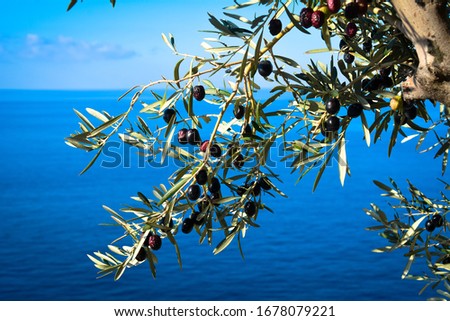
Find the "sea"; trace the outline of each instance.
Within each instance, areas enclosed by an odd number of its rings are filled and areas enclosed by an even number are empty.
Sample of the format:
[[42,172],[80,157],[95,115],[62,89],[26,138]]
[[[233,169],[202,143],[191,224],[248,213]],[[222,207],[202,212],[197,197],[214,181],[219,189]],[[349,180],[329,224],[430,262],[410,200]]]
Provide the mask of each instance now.
[[[423,283],[400,278],[407,261],[404,252],[374,253],[373,249],[387,245],[377,232],[365,230],[377,223],[363,211],[373,202],[377,204],[392,218],[393,213],[387,202],[394,202],[379,195],[383,192],[372,183],[374,179],[387,183],[390,177],[404,187],[408,179],[431,197],[438,197],[443,185],[436,178],[447,179],[441,175],[441,159],[434,159],[434,152],[422,153],[416,150],[417,138],[397,144],[388,158],[389,132],[368,148],[363,138],[360,119],[348,132],[346,150],[351,173],[342,187],[339,181],[338,165],[334,161],[327,169],[314,193],[312,187],[316,171],[297,183],[298,175],[285,165],[273,165],[283,182],[278,185],[289,198],[263,196],[265,203],[275,212],[262,211],[257,215],[259,227],[248,230],[242,244],[245,260],[241,256],[236,241],[218,255],[213,255],[213,248],[222,238],[216,237],[213,246],[199,243],[199,237],[195,232],[177,235],[183,262],[182,270],[178,264],[174,248],[166,239],[158,252],[157,277],[153,279],[147,263],[127,270],[119,281],[114,281],[112,276],[98,278],[97,270],[86,255],[98,251],[105,252],[108,244],[123,232],[115,226],[106,226],[112,222],[102,205],[118,210],[126,205],[135,204],[131,197],[141,192],[152,197],[152,187],[167,182],[168,169],[156,166],[142,166],[133,158],[116,166],[101,166],[104,155],[84,175],[79,173],[94,155],[68,146],[63,139],[78,129],[79,120],[72,109],[84,112],[87,107],[117,115],[126,109],[131,97],[118,101],[124,91],[74,91],[0,90],[1,142],[2,156],[0,160],[0,232],[2,240],[0,250],[0,300],[36,301],[45,300],[139,300],[143,301],[256,300],[293,300],[336,301],[424,300],[437,294],[429,288],[419,296]],[[290,102],[283,98],[275,103],[281,110]],[[427,266],[418,266],[418,273],[426,272]]]

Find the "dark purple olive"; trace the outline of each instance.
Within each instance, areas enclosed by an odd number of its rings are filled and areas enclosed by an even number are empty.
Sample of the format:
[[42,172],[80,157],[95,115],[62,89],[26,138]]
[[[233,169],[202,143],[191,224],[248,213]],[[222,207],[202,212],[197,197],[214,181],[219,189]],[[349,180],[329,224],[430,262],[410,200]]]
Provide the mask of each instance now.
[[207,140],[203,141],[200,145],[200,151],[202,152],[206,152],[209,145],[209,140]]
[[201,189],[199,185],[195,184],[194,184],[190,186],[189,187],[187,191],[187,195],[190,200],[194,201],[198,199],[200,197],[201,193]]
[[245,213],[250,217],[252,217],[256,212],[256,206],[255,202],[251,201],[249,201],[245,203],[244,208]]
[[272,63],[268,60],[262,60],[264,61],[260,61],[258,65],[258,72],[261,76],[266,78],[267,77],[272,73],[273,69]]
[[427,220],[425,224],[425,227],[428,232],[432,232],[434,231],[436,226],[435,225],[432,220]]
[[188,217],[189,218],[185,218],[182,224],[182,228],[181,229],[183,233],[187,234],[191,232],[194,226],[194,221],[193,219]]
[[238,119],[238,120],[243,118],[245,114],[245,107],[241,105],[239,105],[234,107],[233,113],[236,119]]
[[248,123],[243,129],[243,134],[244,136],[248,136],[252,135],[252,128]]
[[346,27],[345,30],[346,34],[349,38],[353,38],[356,34],[358,30],[358,29],[355,23],[353,22],[349,22]]
[[262,188],[267,191],[271,189],[272,188],[270,184],[269,185],[270,180],[266,177],[261,177],[258,182],[261,187]]
[[195,211],[190,215],[190,218],[193,222],[194,224],[199,226],[203,225],[204,221],[204,217],[203,216],[200,220],[199,217],[199,215],[202,213]]
[[368,40],[364,41],[362,47],[364,52],[369,53],[371,52],[372,48],[372,42],[369,38]]
[[327,0],[327,4],[328,8],[331,13],[336,13],[340,10],[341,6],[341,0]]
[[208,187],[208,191],[209,189],[210,193],[216,193],[220,191],[221,187],[220,181],[219,181],[217,177],[213,177],[210,182],[210,183]]
[[355,58],[353,54],[347,51],[346,53],[345,51],[343,58],[346,63],[350,64],[354,62]]
[[351,118],[356,118],[360,116],[363,110],[363,108],[362,104],[358,103],[354,103],[349,106],[347,110],[347,116]]
[[217,158],[222,156],[222,151],[219,145],[217,144],[213,144],[210,148],[210,155]]
[[172,119],[172,118],[176,117],[176,113],[174,109],[165,109],[163,115],[163,120],[167,123],[169,123]]
[[333,115],[338,113],[340,109],[340,103],[338,99],[336,98],[331,98],[326,104],[326,110],[329,114]]
[[272,36],[275,36],[281,32],[282,28],[282,24],[280,20],[278,19],[272,19],[269,23],[269,31]]
[[442,227],[444,222],[444,221],[443,217],[439,214],[434,214],[432,218],[432,220],[433,224],[437,227]]
[[234,158],[233,165],[238,169],[239,169],[243,167],[245,163],[244,160],[244,156],[242,154],[238,154],[235,159]]
[[388,77],[382,77],[381,79],[381,83],[383,88],[389,88],[393,87],[394,84],[392,78]]
[[249,186],[252,186],[252,192],[254,196],[259,196],[261,192],[261,187],[259,183],[260,182],[254,182],[249,184],[251,185]]
[[178,131],[178,141],[179,143],[184,145],[188,143],[187,135],[188,131],[188,129],[184,128]]
[[325,21],[325,14],[321,11],[317,10],[316,12],[315,10],[311,16],[311,21],[312,25],[316,28],[321,28]]
[[150,248],[155,251],[159,250],[161,248],[162,244],[162,240],[160,236],[158,235],[149,235],[148,240],[147,238],[147,243]]
[[325,126],[326,130],[330,132],[334,132],[338,130],[340,126],[340,121],[338,117],[334,116],[330,116],[326,121]]
[[196,100],[199,101],[203,100],[205,96],[205,90],[204,86],[200,85],[196,85],[198,86],[194,86],[193,91],[193,95]]
[[349,2],[344,9],[344,15],[347,20],[350,20],[356,18],[358,15],[358,6],[356,3],[352,2]]
[[312,25],[312,19],[313,9],[308,7],[306,7],[302,9],[300,13],[300,23],[302,27],[306,28],[310,28]]
[[201,143],[201,140],[200,135],[197,129],[189,129],[187,133],[187,140],[190,145],[197,145]]
[[144,261],[147,257],[147,255],[146,251],[144,247],[141,247],[137,255],[136,256],[136,260],[140,262]]
[[411,120],[414,120],[417,116],[418,112],[416,107],[412,107],[412,108],[405,110],[404,113],[405,117],[406,117]]
[[197,184],[202,185],[206,184],[206,183],[208,179],[208,174],[206,170],[202,169],[197,173],[195,177]]

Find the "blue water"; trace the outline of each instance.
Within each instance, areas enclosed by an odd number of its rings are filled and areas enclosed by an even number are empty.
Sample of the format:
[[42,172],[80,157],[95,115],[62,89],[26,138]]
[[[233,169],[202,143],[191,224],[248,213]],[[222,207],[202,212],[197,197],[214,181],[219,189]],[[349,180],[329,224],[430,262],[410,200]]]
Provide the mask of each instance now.
[[426,192],[436,196],[440,187],[435,178],[440,176],[440,160],[433,160],[432,154],[416,154],[413,143],[398,145],[391,158],[387,157],[387,139],[367,149],[357,128],[350,137],[347,148],[352,174],[346,181],[344,189],[339,185],[337,164],[326,171],[316,192],[311,194],[312,177],[295,186],[296,177],[281,169],[284,181],[283,190],[290,196],[288,200],[267,198],[268,205],[276,210],[275,215],[265,211],[258,216],[259,229],[250,229],[244,241],[245,262],[241,258],[235,243],[215,257],[211,246],[198,244],[198,237],[195,233],[178,235],[183,259],[183,270],[179,269],[173,247],[166,242],[158,253],[158,278],[153,280],[146,263],[126,271],[121,280],[114,282],[111,277],[96,279],[96,270],[85,255],[98,250],[105,251],[107,244],[121,233],[121,229],[99,225],[110,222],[109,216],[100,206],[104,204],[116,209],[132,202],[129,197],[140,191],[151,195],[151,186],[158,184],[166,172],[155,168],[100,168],[97,164],[83,176],[78,175],[92,155],[66,146],[63,139],[75,129],[78,121],[72,110],[90,107],[119,114],[128,103],[115,101],[122,92],[42,91],[0,91],[1,147],[3,153],[0,163],[0,205],[2,245],[0,249],[0,299],[5,300],[423,300],[434,294],[430,290],[418,297],[422,282],[400,280],[406,260],[400,253],[376,254],[370,251],[385,244],[375,232],[364,231],[366,227],[376,223],[361,211],[373,201],[388,209],[371,179],[385,181],[391,176],[403,185],[408,177]]

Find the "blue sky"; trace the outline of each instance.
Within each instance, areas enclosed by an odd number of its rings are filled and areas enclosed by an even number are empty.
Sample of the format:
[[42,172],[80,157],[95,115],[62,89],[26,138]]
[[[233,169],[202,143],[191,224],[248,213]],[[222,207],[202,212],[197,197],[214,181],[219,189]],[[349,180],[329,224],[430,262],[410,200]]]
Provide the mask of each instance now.
[[[172,65],[179,59],[166,46],[162,40],[161,33],[172,33],[175,37],[179,51],[199,54],[203,53],[200,44],[204,38],[212,35],[198,32],[199,30],[211,29],[208,20],[207,11],[223,18],[222,8],[233,3],[231,0],[189,0],[154,1],[150,0],[117,0],[116,8],[112,8],[108,0],[86,0],[76,5],[71,11],[66,12],[68,0],[36,0],[8,1],[2,0],[2,7],[0,14],[0,88],[27,89],[121,89],[159,79],[161,75],[172,75]],[[313,41],[316,37],[297,35],[306,41],[286,43],[284,48],[302,52],[306,50],[323,47],[320,41]],[[305,61],[313,57],[307,56],[298,59]],[[314,46],[307,48],[303,45],[307,42]]]

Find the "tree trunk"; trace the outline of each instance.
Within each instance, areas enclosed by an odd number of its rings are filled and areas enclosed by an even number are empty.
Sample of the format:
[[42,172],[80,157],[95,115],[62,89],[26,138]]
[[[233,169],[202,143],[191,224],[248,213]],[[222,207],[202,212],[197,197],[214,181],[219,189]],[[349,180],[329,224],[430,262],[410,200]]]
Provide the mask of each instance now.
[[405,99],[427,99],[436,100],[450,107],[450,23],[449,14],[447,6],[447,0],[391,0],[399,18],[402,22],[399,27],[406,37],[410,39],[415,47],[419,60],[419,64],[415,73],[402,84],[403,88],[403,95]]

